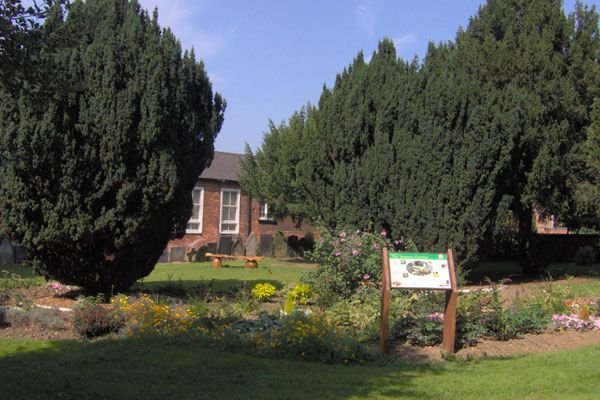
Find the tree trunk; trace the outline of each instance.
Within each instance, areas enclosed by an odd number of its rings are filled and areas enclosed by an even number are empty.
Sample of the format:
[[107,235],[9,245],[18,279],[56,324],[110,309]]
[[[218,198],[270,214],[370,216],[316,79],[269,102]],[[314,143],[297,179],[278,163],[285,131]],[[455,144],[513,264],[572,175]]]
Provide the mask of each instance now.
[[533,225],[533,214],[531,208],[522,208],[518,214],[519,232],[519,261],[524,275],[533,276],[543,274],[546,266],[540,253],[539,241]]

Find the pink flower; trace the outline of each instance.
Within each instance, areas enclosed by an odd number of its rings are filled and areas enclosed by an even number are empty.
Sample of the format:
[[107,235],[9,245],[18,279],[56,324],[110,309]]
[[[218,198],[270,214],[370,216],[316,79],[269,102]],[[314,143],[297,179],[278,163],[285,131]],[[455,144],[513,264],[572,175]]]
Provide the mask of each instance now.
[[379,244],[378,243],[374,243],[373,246],[374,249],[379,249]]
[[335,256],[338,257],[342,254],[341,253],[338,249],[335,253]]
[[367,280],[370,279],[370,275],[366,273],[366,274],[363,275],[363,280]]
[[352,249],[352,254],[353,256],[357,256],[359,253],[359,251],[355,249],[353,251]]
[[340,238],[345,239],[347,235],[345,231],[342,231],[339,235]]
[[380,233],[381,236],[386,237],[387,235],[387,231],[384,229],[382,229]]

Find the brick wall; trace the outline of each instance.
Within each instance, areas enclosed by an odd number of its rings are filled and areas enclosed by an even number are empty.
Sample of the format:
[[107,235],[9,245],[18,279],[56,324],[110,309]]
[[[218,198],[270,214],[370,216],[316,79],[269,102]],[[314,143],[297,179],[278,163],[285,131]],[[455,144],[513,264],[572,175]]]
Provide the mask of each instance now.
[[[188,233],[181,238],[170,241],[167,246],[167,251],[176,247],[184,247],[188,253],[192,248],[197,249],[203,246],[207,246],[211,243],[218,243],[220,234],[219,229],[220,221],[221,189],[240,189],[239,183],[230,181],[200,180],[197,185],[204,188],[202,233]],[[281,221],[259,221],[260,205],[258,201],[252,198],[245,192],[241,190],[239,220],[239,234],[244,242],[252,231],[259,239],[261,234],[273,234],[280,231],[287,237],[293,235],[302,238],[307,231],[315,231],[311,226],[305,225],[298,227],[291,219],[287,218]]]

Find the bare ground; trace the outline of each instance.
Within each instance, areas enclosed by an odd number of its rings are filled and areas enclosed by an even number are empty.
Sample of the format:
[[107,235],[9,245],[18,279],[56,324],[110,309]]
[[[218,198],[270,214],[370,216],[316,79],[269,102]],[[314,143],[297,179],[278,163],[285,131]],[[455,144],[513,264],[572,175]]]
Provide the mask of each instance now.
[[[483,340],[475,346],[461,349],[455,353],[457,357],[465,359],[474,359],[488,357],[509,357],[528,354],[537,354],[560,350],[571,349],[600,343],[600,331],[587,332],[567,331],[549,331],[544,334],[525,334],[522,338],[505,341]],[[61,310],[60,314],[65,323],[63,329],[56,329],[44,328],[36,325],[17,327],[8,325],[0,320],[0,337],[9,337],[54,340],[77,339],[77,334],[73,331],[72,318],[72,311],[79,293],[75,288],[62,288],[58,290],[45,286],[20,290],[21,298],[25,298],[36,306]],[[413,361],[433,361],[442,359],[442,350],[440,346],[424,347],[417,347],[404,343],[397,343],[392,346],[391,353],[395,358]],[[544,282],[525,283],[506,285],[502,287],[502,295],[509,302],[516,298],[526,296],[543,286]],[[474,289],[482,287],[471,287]]]

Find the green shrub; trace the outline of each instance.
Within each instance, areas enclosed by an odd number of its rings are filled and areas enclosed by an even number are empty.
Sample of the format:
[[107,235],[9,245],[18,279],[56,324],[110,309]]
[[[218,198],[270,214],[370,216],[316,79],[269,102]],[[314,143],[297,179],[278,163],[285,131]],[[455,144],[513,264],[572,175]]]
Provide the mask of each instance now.
[[443,330],[443,315],[440,313],[431,313],[433,314],[416,316],[409,326],[408,324],[405,334],[406,338],[409,343],[420,346],[430,346],[439,344],[442,340]]
[[578,249],[575,255],[575,260],[576,264],[581,265],[590,265],[594,263],[596,259],[595,249],[590,246],[583,246]]
[[541,333],[545,331],[549,324],[551,316],[547,314],[542,306],[538,303],[534,302],[530,302],[514,308],[507,312],[506,321],[510,331],[512,333],[512,337],[517,337],[526,333]]
[[282,319],[279,326],[274,332],[274,336],[269,345],[269,352],[293,358],[307,359],[328,362],[360,363],[368,360],[372,357],[371,353],[352,336],[328,323],[326,319],[321,315],[314,316],[296,312]]
[[[517,303],[510,308],[505,308],[500,298],[500,291],[493,284],[489,290],[476,290],[472,292],[460,294],[458,303],[456,327],[456,346],[460,348],[475,345],[481,338],[489,337],[499,340],[506,340],[514,338],[526,333],[539,333],[544,331],[549,324],[550,316],[544,307],[544,302],[537,299]],[[441,311],[444,303],[443,294],[424,292],[415,292],[415,300],[408,311],[395,325],[394,330],[395,336],[404,338],[413,345],[425,346],[439,344],[442,340],[443,315]]]
[[308,258],[320,266],[307,274],[301,279],[315,290],[317,302],[322,305],[330,305],[341,299],[348,299],[360,286],[367,285],[378,286],[381,278],[381,267],[382,247],[390,245],[385,236],[385,230],[380,234],[376,234],[348,229],[343,229],[336,231],[320,228],[320,238],[316,243],[314,249],[307,254]]
[[567,284],[558,284],[549,280],[544,286],[535,296],[533,301],[537,302],[541,305],[548,316],[555,314],[561,314],[569,311],[567,306],[568,300],[572,298],[573,296],[571,284],[572,277],[567,277]]
[[[381,290],[373,288],[360,289],[347,300],[341,300],[335,303],[324,311],[324,315],[330,323],[346,331],[362,342],[376,339],[380,333],[381,299]],[[389,315],[389,319],[393,321],[399,318],[406,312],[411,300],[404,291],[393,291],[391,295]]]

